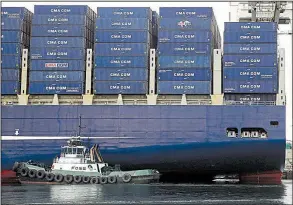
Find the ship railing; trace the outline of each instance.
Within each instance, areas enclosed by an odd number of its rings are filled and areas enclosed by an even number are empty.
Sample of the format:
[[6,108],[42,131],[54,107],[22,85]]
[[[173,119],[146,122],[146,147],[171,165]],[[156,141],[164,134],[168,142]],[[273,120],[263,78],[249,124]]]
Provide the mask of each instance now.
[[224,104],[227,105],[243,105],[248,106],[246,105],[251,105],[256,106],[254,105],[265,106],[263,105],[268,106],[272,106],[276,105],[276,102],[274,101],[254,101],[256,102],[250,101],[224,101]]
[[[209,99],[194,99],[192,100],[187,100],[187,104],[190,105],[212,105],[212,101]],[[164,99],[165,100],[161,100],[156,104],[161,105],[181,105],[181,100],[176,99],[172,100],[173,99],[168,100]]]

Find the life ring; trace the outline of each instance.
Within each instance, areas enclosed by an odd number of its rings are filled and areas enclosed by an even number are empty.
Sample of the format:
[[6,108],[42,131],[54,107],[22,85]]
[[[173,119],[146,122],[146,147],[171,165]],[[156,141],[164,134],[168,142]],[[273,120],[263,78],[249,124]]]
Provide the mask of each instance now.
[[26,167],[22,167],[24,168],[21,168],[20,172],[21,176],[25,177],[26,175],[27,177],[29,169]]
[[90,165],[88,165],[89,170],[92,170],[94,168]]
[[12,170],[15,171],[18,169],[20,164],[17,162],[15,162],[13,166]]
[[114,176],[109,176],[108,178],[108,182],[111,184],[113,184],[117,182],[117,177],[113,175]]
[[83,176],[82,179],[83,183],[88,184],[90,181],[91,180],[89,176]]
[[55,176],[53,173],[48,173],[45,178],[46,178],[47,181],[53,181]]
[[82,179],[83,178],[79,175],[75,175],[74,178],[74,182],[76,183],[80,183]]
[[54,180],[57,182],[62,182],[64,178],[65,177],[61,174],[57,174],[56,176],[55,174]]
[[90,183],[93,184],[99,184],[99,177],[93,177],[90,179]]
[[108,180],[108,178],[103,176],[100,178],[100,183],[103,184],[107,184]]
[[31,169],[30,171],[29,169],[28,176],[31,178],[35,178],[36,176],[37,171],[35,169]]
[[68,184],[72,182],[73,180],[73,176],[71,175],[66,175],[64,179],[67,184],[68,182]]
[[42,170],[38,170],[36,174],[36,177],[40,179],[43,179],[45,176],[45,172]]
[[123,182],[125,183],[129,183],[130,182],[132,178],[130,174],[127,173],[123,175],[122,178]]

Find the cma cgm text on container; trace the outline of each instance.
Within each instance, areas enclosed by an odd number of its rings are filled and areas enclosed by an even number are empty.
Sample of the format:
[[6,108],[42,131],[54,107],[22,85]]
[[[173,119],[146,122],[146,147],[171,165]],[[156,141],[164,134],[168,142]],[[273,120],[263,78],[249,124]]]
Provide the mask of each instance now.
[[235,80],[239,81],[250,80],[273,80],[277,81],[278,79],[278,67],[276,66],[274,67],[257,67],[253,68],[249,67],[224,67],[223,72],[223,78],[226,80]]

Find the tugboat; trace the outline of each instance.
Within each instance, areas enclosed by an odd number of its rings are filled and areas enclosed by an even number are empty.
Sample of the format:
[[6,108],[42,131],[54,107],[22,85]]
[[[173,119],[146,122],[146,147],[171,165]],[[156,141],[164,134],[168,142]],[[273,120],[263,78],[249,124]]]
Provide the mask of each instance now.
[[[160,174],[157,170],[151,169],[127,171],[120,171],[120,165],[116,165],[112,167],[105,163],[100,153],[98,145],[94,144],[90,150],[83,144],[80,135],[72,137],[67,141],[67,145],[61,147],[61,152],[60,157],[53,158],[53,163],[51,167],[46,166],[40,163],[35,163],[31,161],[25,162],[15,162],[12,170],[15,171],[20,183],[25,184],[105,184],[128,183],[154,183],[159,181]],[[80,133],[81,126],[79,124],[79,135]]]

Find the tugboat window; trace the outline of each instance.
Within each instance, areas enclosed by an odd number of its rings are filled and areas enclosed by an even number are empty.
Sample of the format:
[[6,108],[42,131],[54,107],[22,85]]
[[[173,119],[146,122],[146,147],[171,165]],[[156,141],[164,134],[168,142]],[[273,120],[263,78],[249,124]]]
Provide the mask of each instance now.
[[72,148],[68,148],[68,154],[72,154]]
[[77,148],[77,154],[82,154],[83,150],[82,148]]

